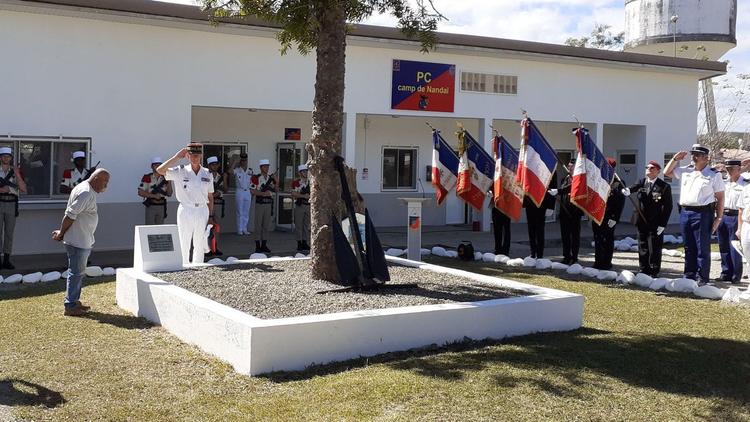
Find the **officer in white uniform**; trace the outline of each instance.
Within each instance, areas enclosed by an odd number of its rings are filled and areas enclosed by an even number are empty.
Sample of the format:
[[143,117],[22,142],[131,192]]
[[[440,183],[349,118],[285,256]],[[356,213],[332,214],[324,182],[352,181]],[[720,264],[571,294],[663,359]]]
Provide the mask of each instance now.
[[74,168],[64,170],[62,180],[59,189],[61,194],[69,194],[75,186],[76,186],[89,176],[86,166],[86,155],[84,151],[75,151],[72,155],[72,159],[74,164]]
[[[213,220],[214,203],[213,199],[214,185],[210,171],[201,165],[203,145],[199,143],[192,143],[157,168],[158,173],[164,175],[166,179],[173,182],[175,195],[179,203],[177,214],[177,222],[184,265],[189,262],[189,250],[192,242],[193,248],[192,263],[204,263],[204,255],[208,250],[206,234],[207,224],[216,224]],[[190,159],[190,164],[171,167],[184,158]]]
[[725,191],[724,212],[717,233],[718,240],[721,258],[721,275],[717,281],[728,281],[736,283],[740,282],[743,271],[742,257],[736,249],[731,246],[731,241],[737,239],[739,209],[741,204],[743,190],[748,181],[741,176],[741,160],[725,160],[725,167],[728,173],[728,177],[725,183]]
[[665,169],[665,176],[679,179],[681,186],[679,202],[681,208],[680,219],[685,245],[685,251],[684,274],[685,278],[693,279],[702,284],[708,283],[709,279],[711,259],[710,254],[710,245],[711,235],[717,231],[721,218],[724,213],[724,196],[725,186],[720,174],[711,169],[709,165],[709,149],[695,143],[690,151],[693,163],[691,166],[677,167],[678,163],[688,155],[687,151],[678,152],[667,165]]
[[251,184],[251,179],[253,175],[253,170],[248,167],[248,157],[246,153],[241,153],[239,165],[233,171],[235,179],[236,195],[235,193],[236,205],[236,213],[237,235],[244,235],[249,234],[248,225],[250,212],[252,205],[250,188]]
[[18,214],[18,206],[19,194],[27,192],[26,185],[19,168],[14,168],[12,160],[12,149],[8,147],[0,147],[0,179],[4,182],[0,184],[0,228],[2,231],[2,249],[3,255],[2,268],[7,269],[15,269],[15,266],[11,263],[10,258],[12,252],[14,231]]

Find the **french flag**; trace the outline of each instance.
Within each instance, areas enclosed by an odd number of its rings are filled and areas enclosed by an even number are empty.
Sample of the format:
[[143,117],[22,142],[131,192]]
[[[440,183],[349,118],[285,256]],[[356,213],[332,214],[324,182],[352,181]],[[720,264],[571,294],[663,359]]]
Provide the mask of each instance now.
[[516,178],[526,195],[528,195],[536,206],[540,207],[548,187],[557,167],[557,157],[555,151],[530,118],[525,118],[521,123],[522,129],[520,150]]
[[493,184],[495,161],[469,133],[463,129],[457,133],[461,147],[460,158],[458,172],[458,180],[456,190],[458,196],[477,210],[481,210],[487,195]]
[[571,202],[579,208],[593,220],[596,224],[601,225],[605,213],[607,200],[611,189],[611,185],[615,172],[590,136],[588,130],[584,128],[577,128],[573,130],[577,140],[577,158],[573,174],[571,190]]
[[493,199],[494,205],[497,209],[516,222],[520,220],[524,193],[522,188],[517,182],[515,177],[518,165],[518,155],[507,140],[501,136],[496,136],[493,140],[493,149],[496,159],[493,192]]
[[459,163],[459,158],[453,150],[443,138],[437,130],[433,130],[433,137],[432,175],[432,184],[435,188],[436,200],[439,206],[444,201],[450,191],[455,188],[457,181],[457,175]]

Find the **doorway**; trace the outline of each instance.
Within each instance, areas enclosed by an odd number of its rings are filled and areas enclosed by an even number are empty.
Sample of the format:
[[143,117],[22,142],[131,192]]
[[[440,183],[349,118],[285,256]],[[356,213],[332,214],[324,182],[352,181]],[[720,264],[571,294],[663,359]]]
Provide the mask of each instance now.
[[277,175],[279,183],[277,191],[277,201],[275,209],[276,223],[277,229],[291,230],[293,227],[293,214],[294,202],[291,196],[292,188],[292,183],[298,176],[297,168],[301,164],[307,162],[307,153],[304,149],[302,143],[278,143],[276,148],[277,154]]

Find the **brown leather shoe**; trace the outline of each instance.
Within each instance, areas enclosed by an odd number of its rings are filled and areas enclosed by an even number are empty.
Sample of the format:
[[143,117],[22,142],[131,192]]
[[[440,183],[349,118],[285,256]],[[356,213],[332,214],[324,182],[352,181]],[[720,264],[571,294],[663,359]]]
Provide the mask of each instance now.
[[76,302],[76,307],[78,307],[85,311],[89,311],[91,308],[92,307],[82,304],[81,300]]
[[87,313],[86,310],[85,310],[80,307],[76,305],[76,306],[70,308],[66,307],[64,312],[64,316],[72,316],[76,317],[79,316],[83,316]]

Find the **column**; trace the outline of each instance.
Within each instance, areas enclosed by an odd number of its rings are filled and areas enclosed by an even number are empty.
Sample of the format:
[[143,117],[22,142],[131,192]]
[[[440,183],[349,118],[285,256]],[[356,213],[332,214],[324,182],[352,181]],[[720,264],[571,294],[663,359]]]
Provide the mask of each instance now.
[[356,151],[356,146],[357,114],[354,112],[346,112],[345,116],[343,132],[343,139],[344,143],[343,148],[343,152],[346,164],[351,167],[355,167]]

